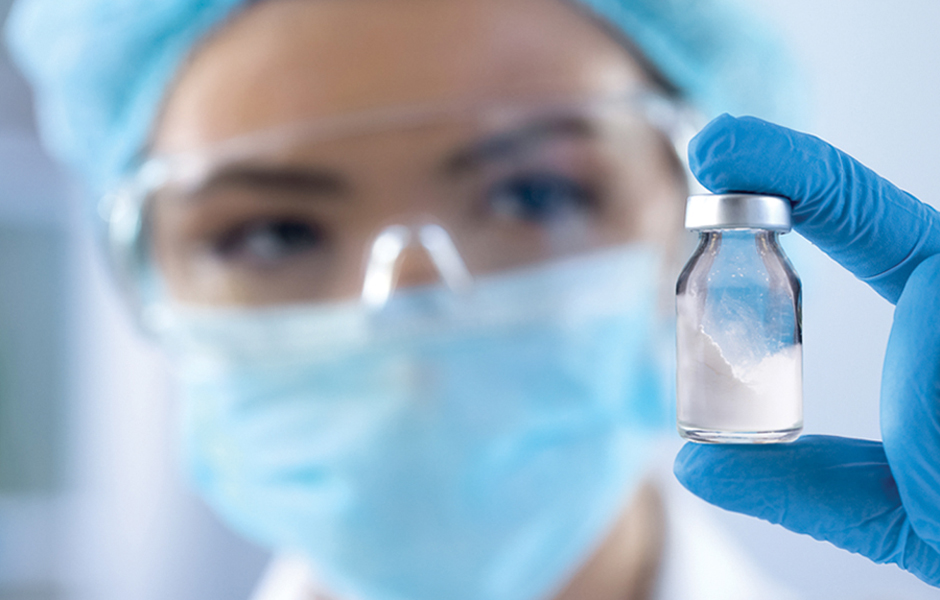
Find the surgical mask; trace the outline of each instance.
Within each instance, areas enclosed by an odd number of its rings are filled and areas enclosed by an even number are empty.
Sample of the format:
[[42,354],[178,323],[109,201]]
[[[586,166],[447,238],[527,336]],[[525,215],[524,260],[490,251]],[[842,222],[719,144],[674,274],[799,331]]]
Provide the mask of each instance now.
[[626,246],[478,279],[465,296],[438,285],[401,290],[377,313],[362,302],[246,310],[174,309],[164,320],[164,339],[178,359],[184,392],[184,442],[189,469],[201,494],[233,527],[269,547],[303,552],[330,589],[342,597],[364,600],[526,600],[547,597],[572,575],[609,530],[641,478],[655,437],[670,423],[665,406],[656,311],[659,253],[647,246]]

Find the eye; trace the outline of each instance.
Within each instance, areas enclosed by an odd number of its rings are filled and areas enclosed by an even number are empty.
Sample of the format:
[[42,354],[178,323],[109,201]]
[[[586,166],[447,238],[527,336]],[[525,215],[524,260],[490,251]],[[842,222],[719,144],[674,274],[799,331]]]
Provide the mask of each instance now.
[[537,173],[525,175],[515,176],[500,182],[488,190],[487,201],[490,209],[495,215],[516,220],[522,220],[541,223],[567,217],[573,214],[592,210],[596,202],[595,193],[587,186],[568,177],[552,173]]
[[243,261],[260,266],[273,266],[279,262],[316,249],[324,244],[325,236],[318,225],[301,220],[285,218],[283,219],[260,219],[251,221],[235,228],[222,235],[214,245],[215,252],[227,260]]

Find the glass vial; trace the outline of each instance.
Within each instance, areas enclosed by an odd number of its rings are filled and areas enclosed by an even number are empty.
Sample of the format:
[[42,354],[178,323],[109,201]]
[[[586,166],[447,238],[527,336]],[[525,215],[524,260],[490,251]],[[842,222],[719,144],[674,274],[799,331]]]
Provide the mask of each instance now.
[[687,202],[686,228],[700,232],[699,245],[677,281],[677,425],[680,434],[691,441],[717,443],[766,443],[792,441],[802,431],[802,377],[801,286],[798,276],[779,245],[777,236],[791,229],[791,208],[787,198],[745,194],[693,195]]

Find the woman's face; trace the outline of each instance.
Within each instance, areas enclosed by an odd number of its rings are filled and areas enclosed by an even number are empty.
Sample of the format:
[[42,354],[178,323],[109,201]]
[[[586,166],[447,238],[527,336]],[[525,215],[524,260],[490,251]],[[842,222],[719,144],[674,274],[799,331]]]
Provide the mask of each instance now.
[[[153,135],[154,154],[177,154],[202,150],[245,135],[237,160],[216,161],[197,185],[166,189],[154,197],[150,215],[153,252],[173,296],[190,303],[251,305],[350,298],[361,292],[364,262],[378,232],[390,225],[432,221],[445,227],[472,274],[486,274],[622,243],[643,241],[669,245],[675,239],[684,187],[667,142],[625,103],[588,111],[557,99],[598,99],[654,85],[635,59],[595,21],[568,3],[553,0],[267,0],[248,9],[199,47],[172,89]],[[352,114],[398,113],[358,128],[340,125],[341,135],[303,135],[314,123],[334,124]],[[399,264],[398,285],[418,283],[434,277],[429,261],[416,258]],[[274,130],[283,132],[263,139],[250,135]]]

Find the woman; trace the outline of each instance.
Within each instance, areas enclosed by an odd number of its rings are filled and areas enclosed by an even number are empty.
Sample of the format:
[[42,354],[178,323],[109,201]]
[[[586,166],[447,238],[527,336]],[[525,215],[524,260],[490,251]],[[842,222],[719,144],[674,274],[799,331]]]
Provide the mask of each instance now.
[[[664,426],[663,335],[686,186],[673,144],[682,138],[683,100],[709,110],[766,70],[768,51],[742,71],[721,51],[720,13],[695,13],[681,3],[574,3],[557,0],[268,0],[260,2],[172,3],[126,7],[93,3],[43,12],[43,2],[27,3],[13,19],[14,34],[36,77],[51,144],[103,193],[114,264],[144,324],[177,360],[184,393],[184,431],[193,479],[208,502],[237,529],[270,547],[299,555],[307,573],[287,583],[290,594],[321,593],[367,599],[482,598],[646,598],[665,593],[663,500],[643,476]],[[896,300],[907,277],[940,248],[935,214],[909,198],[901,201],[915,228],[881,205],[895,194],[887,185],[874,202],[857,201],[852,188],[828,198],[816,192],[834,175],[754,168],[769,156],[829,152],[810,139],[760,122],[725,119],[705,130],[693,148],[693,167],[709,188],[779,193],[792,198],[803,231],[863,276],[894,272],[882,291]],[[878,453],[824,437],[770,452],[691,450],[680,456],[680,477],[703,495],[860,549],[856,535],[840,541],[844,516],[871,527],[866,511],[837,510],[827,529],[807,510],[779,513],[751,498],[739,479],[768,461],[798,466],[789,480],[780,472],[778,496],[786,503],[796,479],[814,471],[805,451],[836,444],[852,466],[857,452]],[[831,225],[843,204],[850,215],[873,212],[896,236],[887,255],[876,242],[846,250],[846,241],[866,238]],[[897,559],[926,579],[936,575],[929,520],[913,512],[916,560]],[[870,546],[880,537],[852,524]],[[827,504],[812,494],[805,505],[818,511]],[[876,254],[887,270],[858,258]],[[52,52],[37,40],[55,40]]]

